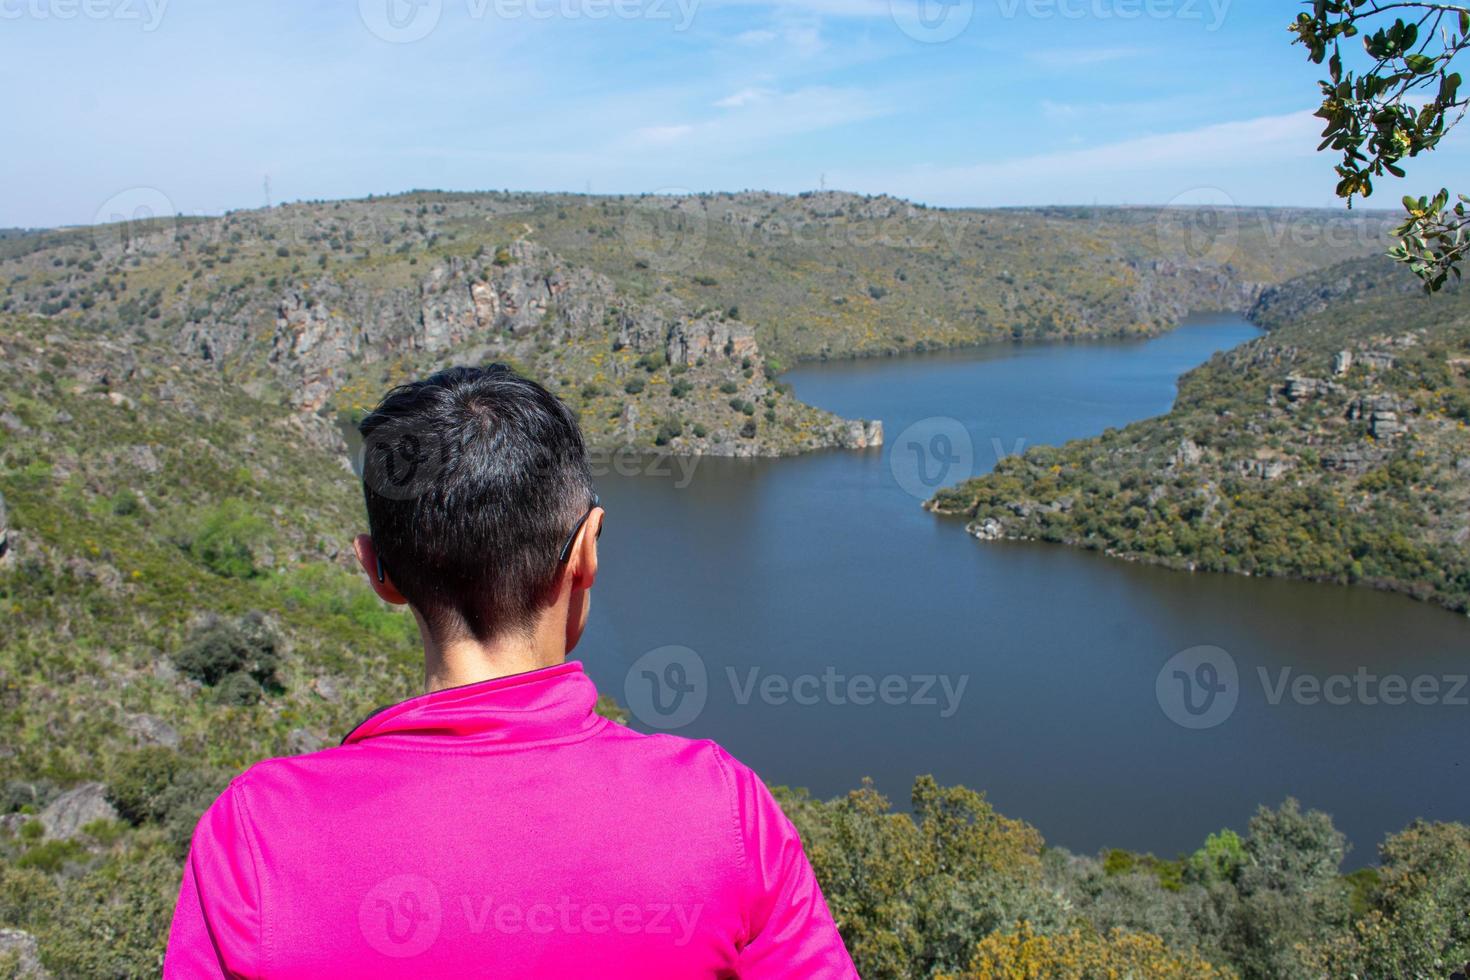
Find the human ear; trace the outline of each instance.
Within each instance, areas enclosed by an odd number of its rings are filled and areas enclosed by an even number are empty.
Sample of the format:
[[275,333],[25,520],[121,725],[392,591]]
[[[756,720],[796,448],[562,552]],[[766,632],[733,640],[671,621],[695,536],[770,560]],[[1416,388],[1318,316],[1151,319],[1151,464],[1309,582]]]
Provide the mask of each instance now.
[[374,590],[380,598],[391,604],[398,605],[406,604],[407,600],[398,590],[384,570],[370,535],[361,533],[354,540],[353,545],[355,553]]
[[602,529],[605,512],[601,507],[596,507],[590,512],[581,529],[569,563],[573,588],[586,590],[591,588],[595,582],[598,566],[598,557],[597,544]]

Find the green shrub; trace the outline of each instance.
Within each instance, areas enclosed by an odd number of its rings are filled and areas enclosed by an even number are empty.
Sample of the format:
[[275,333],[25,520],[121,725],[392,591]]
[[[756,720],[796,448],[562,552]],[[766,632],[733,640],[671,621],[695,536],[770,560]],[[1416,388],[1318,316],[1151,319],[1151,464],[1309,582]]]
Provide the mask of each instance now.
[[59,872],[68,861],[74,860],[86,852],[81,844],[73,840],[53,840],[45,840],[28,849],[15,863],[18,868],[33,868],[53,874]]
[[9,780],[0,791],[0,813],[23,812],[35,813],[56,794],[56,786],[50,779],[37,779],[33,780]]
[[251,675],[242,671],[227,674],[215,688],[215,698],[218,703],[225,706],[248,706],[258,703],[263,693],[261,686]]
[[174,663],[182,673],[207,685],[218,685],[228,676],[239,673],[247,675],[263,688],[277,687],[276,672],[281,661],[275,632],[260,614],[252,613],[234,620],[213,620],[202,625],[175,655]]
[[176,751],[161,747],[147,747],[128,754],[117,765],[108,783],[108,798],[123,819],[135,826],[148,824],[162,827],[168,840],[181,852],[185,849],[200,815],[228,784],[228,772],[194,764]]
[[379,600],[359,575],[327,562],[298,565],[281,575],[271,577],[270,583],[278,588],[288,607],[311,611],[322,628],[333,633],[341,633],[355,627],[366,630],[372,637],[398,646],[416,643],[418,636],[415,620],[401,607],[391,606]]
[[256,550],[267,533],[268,525],[245,501],[231,497],[205,510],[200,516],[187,547],[191,555],[216,574],[234,578],[248,578],[255,574]]
[[626,393],[632,395],[636,395],[642,392],[645,387],[645,381],[640,377],[632,377],[627,380],[623,386]]
[[165,812],[163,797],[182,765],[182,758],[176,751],[162,747],[148,747],[136,751],[122,758],[108,784],[107,797],[122,818],[135,825],[161,820]]

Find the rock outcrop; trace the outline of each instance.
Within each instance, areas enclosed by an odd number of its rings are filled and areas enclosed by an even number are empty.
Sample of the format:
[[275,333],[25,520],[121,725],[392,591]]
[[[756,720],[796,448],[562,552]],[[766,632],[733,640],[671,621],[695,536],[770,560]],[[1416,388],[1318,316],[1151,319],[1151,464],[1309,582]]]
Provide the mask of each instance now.
[[0,928],[0,967],[5,967],[12,971],[6,974],[16,980],[49,980],[51,974],[42,965],[36,938],[30,933],[16,929]]
[[46,836],[53,839],[68,840],[78,835],[84,827],[97,821],[118,819],[118,814],[107,798],[105,785],[99,782],[90,782],[79,785],[59,795],[41,811],[39,818]]

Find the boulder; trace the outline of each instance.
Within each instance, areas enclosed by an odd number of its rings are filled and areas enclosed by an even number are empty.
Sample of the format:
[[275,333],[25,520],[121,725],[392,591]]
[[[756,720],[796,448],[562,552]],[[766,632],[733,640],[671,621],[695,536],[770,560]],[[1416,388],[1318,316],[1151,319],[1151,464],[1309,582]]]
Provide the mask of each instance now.
[[325,740],[319,735],[304,728],[295,728],[288,733],[287,740],[288,753],[292,755],[300,755],[312,753],[321,750],[326,744]]
[[882,421],[849,420],[842,423],[837,433],[837,443],[842,449],[863,449],[880,447],[883,443],[884,434]]
[[36,938],[29,933],[21,930],[0,927],[0,965],[15,971],[7,974],[17,980],[45,980],[51,976],[41,962]]
[[983,541],[995,541],[1004,539],[1006,535],[1004,527],[998,519],[992,517],[970,525],[969,530],[973,537]]
[[1197,464],[1203,459],[1204,451],[1195,441],[1189,438],[1183,438],[1176,451],[1169,459],[1168,466],[1174,468],[1185,466],[1191,466]]
[[1334,450],[1322,452],[1321,463],[1324,468],[1331,471],[1354,474],[1365,472],[1373,461],[1360,449],[1347,447]]
[[39,817],[47,837],[64,840],[73,838],[86,826],[98,820],[118,820],[118,814],[106,797],[106,786],[99,781],[82,784],[60,795],[42,810]]
[[139,744],[159,746],[175,749],[180,745],[180,736],[174,727],[162,719],[150,714],[138,714],[129,717],[124,726]]
[[1348,420],[1370,420],[1374,415],[1402,413],[1411,407],[1408,403],[1390,393],[1377,393],[1360,396],[1349,405],[1347,416]]
[[1280,479],[1293,469],[1294,464],[1291,460],[1279,458],[1258,458],[1242,460],[1237,464],[1238,470],[1242,476],[1256,478],[1269,481]]
[[1386,439],[1403,433],[1406,429],[1405,425],[1400,421],[1396,413],[1392,412],[1375,412],[1372,416],[1370,422],[1370,431],[1375,439]]
[[690,322],[676,322],[669,327],[665,345],[666,359],[673,364],[692,365],[702,358],[706,360],[724,359],[740,361],[747,357],[757,359],[759,353],[753,331],[739,322],[708,317]]
[[1295,403],[1341,391],[1340,386],[1324,380],[1298,375],[1291,375],[1286,378],[1283,391],[1288,401]]

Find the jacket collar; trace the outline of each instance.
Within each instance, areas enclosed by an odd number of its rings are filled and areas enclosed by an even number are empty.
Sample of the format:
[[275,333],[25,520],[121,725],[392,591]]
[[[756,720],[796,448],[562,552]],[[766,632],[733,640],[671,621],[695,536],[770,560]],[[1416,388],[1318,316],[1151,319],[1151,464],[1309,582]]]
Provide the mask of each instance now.
[[606,725],[606,720],[594,712],[598,694],[592,681],[584,673],[580,662],[571,661],[554,666],[421,695],[382,709],[364,721],[342,741],[344,746],[386,736],[408,739],[417,746],[511,743],[519,744],[577,740]]

